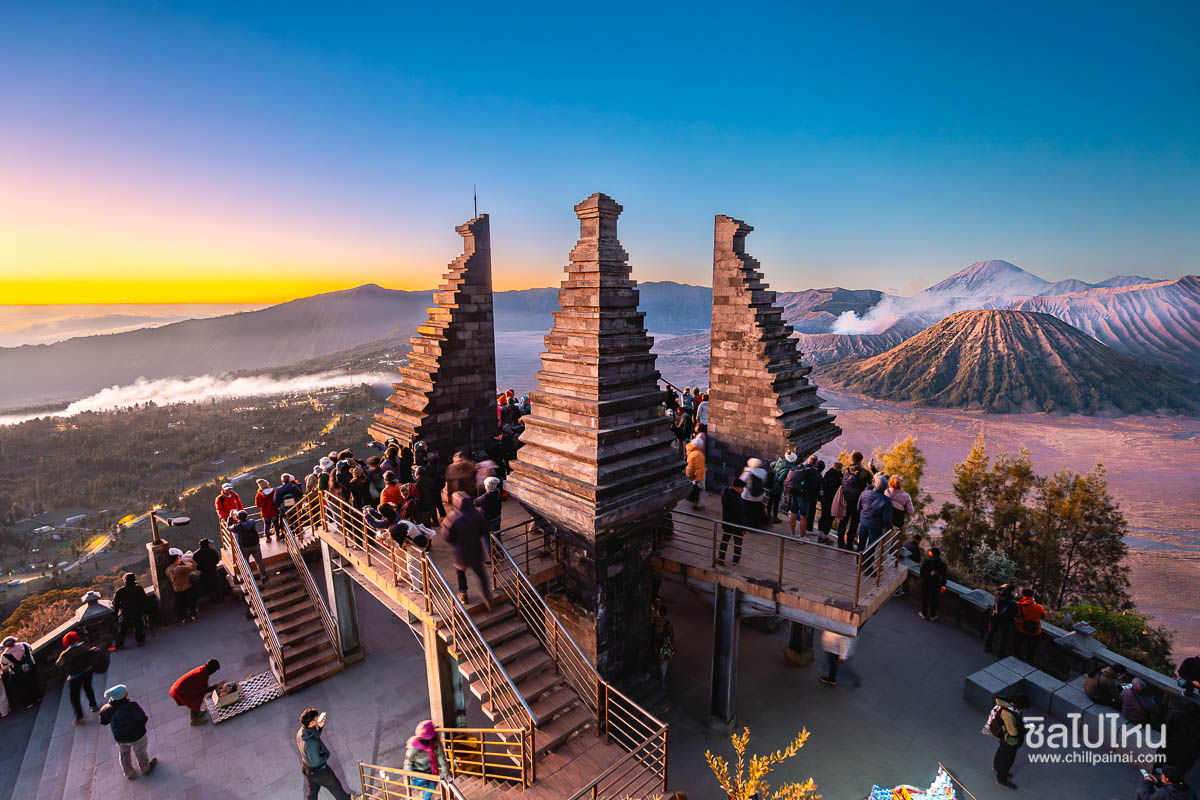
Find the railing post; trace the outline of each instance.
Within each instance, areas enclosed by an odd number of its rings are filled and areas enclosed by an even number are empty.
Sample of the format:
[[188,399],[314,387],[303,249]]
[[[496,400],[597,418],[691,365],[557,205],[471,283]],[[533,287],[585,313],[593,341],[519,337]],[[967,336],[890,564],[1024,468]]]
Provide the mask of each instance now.
[[399,582],[396,561],[395,548],[389,546],[389,554],[391,567],[393,586],[398,586]]
[[859,606],[859,598],[861,582],[862,566],[862,554],[860,553],[856,554],[857,565],[855,585],[854,600],[854,607]]
[[528,577],[530,573],[530,556],[529,556],[531,547],[530,538],[530,531],[533,524],[531,521],[525,523],[525,545],[524,549],[525,575]]
[[787,540],[780,536],[779,562],[778,571],[778,586],[781,591],[783,587],[784,555],[784,550]]
[[557,631],[558,627],[557,620],[555,620],[554,624],[550,625],[553,643],[552,644],[552,655],[556,673],[558,670],[558,646]]
[[422,554],[421,560],[422,591],[424,599],[425,610],[427,614],[431,614],[431,605],[429,585],[428,562],[428,554]]
[[665,794],[667,790],[668,778],[668,743],[669,729],[664,727],[663,732],[662,774],[662,790]]
[[607,698],[606,694],[603,690],[603,684],[597,674],[595,680],[596,686],[598,735],[604,733],[606,745],[609,740],[608,734],[607,717]]
[[714,569],[717,564],[718,541],[719,531],[719,523],[714,520],[712,524],[713,532],[712,540],[711,565]]

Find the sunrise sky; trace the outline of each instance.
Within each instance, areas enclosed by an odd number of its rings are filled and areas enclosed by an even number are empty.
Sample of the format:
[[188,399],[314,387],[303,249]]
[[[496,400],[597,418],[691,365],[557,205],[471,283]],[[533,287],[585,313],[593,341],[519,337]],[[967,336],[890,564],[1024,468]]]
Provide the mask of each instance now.
[[835,285],[913,292],[979,259],[1004,258],[1045,277],[1095,280],[1123,272],[1170,278],[1200,270],[1200,61],[1195,44],[1200,4],[1157,2],[1152,14],[1134,4],[957,3],[615,4],[320,4],[210,3],[156,4],[47,2],[6,4],[0,19],[0,303],[271,302],[369,282],[405,289],[430,288],[460,247],[453,227],[472,216],[472,185],[492,218],[495,282],[500,289],[555,285],[578,232],[571,205],[600,190],[625,205],[620,231],[637,278],[709,283],[713,213],[734,214],[757,227],[748,245],[777,289]]

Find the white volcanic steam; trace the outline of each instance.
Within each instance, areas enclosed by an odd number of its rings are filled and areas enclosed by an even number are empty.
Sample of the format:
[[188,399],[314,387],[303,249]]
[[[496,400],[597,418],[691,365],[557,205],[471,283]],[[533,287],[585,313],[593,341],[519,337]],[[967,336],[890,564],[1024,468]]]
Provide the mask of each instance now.
[[61,411],[0,416],[0,424],[13,424],[42,417],[67,417],[86,412],[108,411],[152,402],[159,405],[165,405],[241,397],[282,395],[392,381],[393,376],[378,374],[351,374],[326,372],[287,378],[274,378],[261,376],[233,377],[206,375],[191,378],[139,379],[132,384],[107,388],[72,403]]

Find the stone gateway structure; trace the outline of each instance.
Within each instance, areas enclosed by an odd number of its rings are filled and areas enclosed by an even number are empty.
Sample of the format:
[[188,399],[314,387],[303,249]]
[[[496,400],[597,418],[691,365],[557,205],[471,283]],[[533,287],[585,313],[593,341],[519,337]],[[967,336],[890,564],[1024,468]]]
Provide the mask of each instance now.
[[776,295],[763,280],[759,262],[745,252],[745,239],[753,227],[723,214],[715,217],[708,440],[709,475],[714,482],[726,481],[753,456],[769,464],[789,446],[804,458],[841,434],[833,416],[822,408],[816,385],[807,380],[811,368],[803,365],[796,341],[790,338],[793,328],[783,322],[783,310],[774,303]]
[[505,487],[524,507],[556,528],[564,554],[566,594],[572,608],[562,615],[585,652],[593,653],[600,676],[616,681],[648,674],[652,668],[651,625],[652,580],[650,558],[653,530],[687,490],[681,457],[671,446],[672,436],[661,410],[662,393],[636,285],[617,235],[617,219],[623,208],[605,194],[594,194],[574,207],[582,229],[560,290],[554,327],[546,338],[537,390],[531,394],[532,415],[525,417],[524,444]]
[[381,441],[393,436],[409,445],[418,436],[447,463],[456,449],[479,449],[496,433],[496,377],[489,218],[485,213],[456,228],[464,241],[464,253],[452,262],[434,298],[437,305],[429,310],[429,319],[417,329],[420,335],[411,339],[412,348],[407,365],[400,367],[401,380],[369,432]]

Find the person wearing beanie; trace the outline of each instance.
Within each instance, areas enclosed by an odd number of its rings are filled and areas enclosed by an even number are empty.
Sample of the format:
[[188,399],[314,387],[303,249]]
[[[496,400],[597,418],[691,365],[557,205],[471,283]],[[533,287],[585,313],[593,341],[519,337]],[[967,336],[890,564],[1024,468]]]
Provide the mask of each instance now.
[[289,512],[291,508],[299,504],[303,497],[304,489],[289,472],[281,475],[280,484],[275,490],[275,499],[278,511],[282,520],[283,515]]
[[131,756],[135,756],[143,775],[150,775],[157,763],[157,758],[150,758],[148,753],[147,716],[139,704],[130,699],[125,685],[119,684],[105,690],[104,695],[107,701],[100,711],[99,720],[102,725],[109,725],[118,750],[119,763],[126,778],[132,780],[136,778]]
[[221,555],[217,549],[213,547],[210,539],[204,538],[199,541],[197,550],[193,559],[200,574],[200,579],[197,591],[207,594],[214,605],[223,602],[224,595],[220,573]]
[[89,702],[89,710],[93,712],[98,711],[92,683],[93,667],[98,650],[83,642],[76,631],[69,631],[62,639],[63,650],[56,661],[56,666],[66,674],[71,705],[75,716],[74,725],[83,724],[84,720],[80,699],[81,689],[86,695]]
[[[432,720],[424,720],[415,727],[414,736],[407,739],[403,770],[431,775],[449,782],[451,778],[443,746]],[[414,779],[413,784],[427,790],[424,794],[424,800],[432,800],[437,785],[435,781],[424,779]]]
[[169,695],[179,705],[189,709],[190,724],[199,725],[206,721],[203,706],[204,697],[212,690],[218,688],[220,683],[212,684],[209,679],[221,667],[218,659],[211,659],[204,664],[194,668],[178,678],[170,688]]
[[255,522],[249,519],[247,514],[244,510],[238,512],[238,522],[231,527],[231,531],[249,567],[249,562],[253,559],[260,578],[264,585],[267,581],[267,575],[264,564],[264,559]]
[[43,689],[37,675],[36,662],[31,644],[21,641],[14,636],[9,636],[4,638],[0,651],[0,669],[3,673],[6,693],[12,708],[30,708],[43,698]]
[[767,471],[762,461],[757,458],[749,458],[746,467],[740,477],[744,485],[741,496],[745,506],[744,511],[745,525],[750,528],[764,529],[768,523],[766,503],[767,493]]
[[[485,479],[483,483],[484,493],[473,501],[480,510],[486,523],[488,532],[498,537],[501,529],[502,499],[500,488],[501,483],[499,478],[493,476]],[[485,551],[490,561],[491,553],[490,535],[484,537]]]
[[197,568],[195,563],[190,554],[172,552],[173,562],[165,571],[175,594],[176,607],[180,622],[185,624],[196,620],[198,611],[197,606],[196,591],[192,577]]
[[129,572],[124,574],[124,585],[114,593],[112,606],[117,615],[118,627],[112,650],[118,650],[123,647],[130,627],[133,627],[136,643],[140,647],[145,645],[145,632],[144,617],[147,605],[145,591],[138,583],[135,573]]
[[1022,712],[1030,707],[1030,703],[1024,691],[1018,690],[1010,701],[1000,697],[995,697],[995,704],[999,709],[999,716],[1001,724],[998,746],[993,759],[993,768],[996,783],[1006,788],[1015,790],[1017,786],[1008,778],[1021,745],[1025,743],[1026,727]]
[[[767,480],[767,517],[773,525],[781,522],[779,515],[781,502],[784,502],[785,484],[788,475],[793,468],[797,460],[797,454],[790,449],[769,465]],[[787,514],[787,504],[784,503],[784,513]]]
[[230,513],[234,511],[240,510],[244,507],[239,495],[234,490],[232,484],[228,483],[224,483],[221,488],[221,491],[215,499],[214,503],[216,512],[220,520],[228,519]]
[[326,715],[311,707],[305,709],[300,715],[299,720],[301,726],[296,735],[296,743],[300,754],[306,800],[316,800],[323,787],[338,800],[361,800],[361,795],[350,795],[344,788],[340,780],[330,767],[328,761],[331,754],[321,738],[326,719]]

